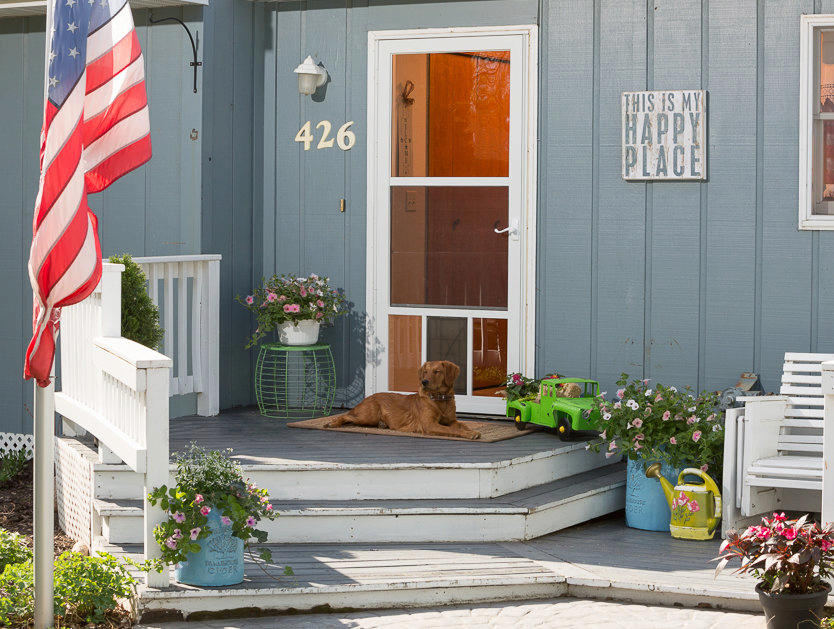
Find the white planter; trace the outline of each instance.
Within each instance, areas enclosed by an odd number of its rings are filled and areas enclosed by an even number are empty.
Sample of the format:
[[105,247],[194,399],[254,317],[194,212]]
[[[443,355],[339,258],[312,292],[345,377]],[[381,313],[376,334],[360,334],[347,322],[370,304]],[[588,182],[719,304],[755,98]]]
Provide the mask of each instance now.
[[318,339],[320,324],[318,321],[310,320],[303,320],[296,323],[290,322],[286,322],[277,326],[277,330],[280,344],[295,346],[312,345],[316,343]]

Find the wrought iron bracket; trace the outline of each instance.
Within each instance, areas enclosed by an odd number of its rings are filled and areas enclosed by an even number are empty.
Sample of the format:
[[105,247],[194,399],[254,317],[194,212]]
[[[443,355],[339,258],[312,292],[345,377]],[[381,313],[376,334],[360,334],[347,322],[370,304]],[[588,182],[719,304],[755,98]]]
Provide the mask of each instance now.
[[151,12],[147,20],[152,24],[155,24],[168,21],[178,22],[185,30],[189,38],[191,44],[193,55],[193,59],[189,64],[189,66],[193,67],[193,91],[196,95],[197,91],[197,72],[199,67],[202,67],[202,62],[198,60],[198,49],[199,39],[196,43],[188,26],[181,20],[175,17],[169,17],[158,19],[154,19]]

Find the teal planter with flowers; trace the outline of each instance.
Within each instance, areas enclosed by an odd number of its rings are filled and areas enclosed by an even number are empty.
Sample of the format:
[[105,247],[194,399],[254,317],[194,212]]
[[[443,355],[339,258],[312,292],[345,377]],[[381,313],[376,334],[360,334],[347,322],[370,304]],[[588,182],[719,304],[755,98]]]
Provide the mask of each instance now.
[[[266,491],[244,479],[240,466],[229,457],[232,451],[207,451],[193,444],[185,452],[174,455],[177,466],[174,487],[162,486],[154,489],[147,498],[152,505],[159,505],[167,512],[168,518],[154,529],[154,536],[162,551],[162,561],[176,565],[176,579],[183,583],[202,586],[222,586],[240,583],[244,576],[243,551],[252,538],[265,543],[268,534],[256,527],[262,519],[273,520],[276,516]],[[259,556],[265,561],[271,561],[269,550],[262,550]]]
[[623,373],[617,383],[619,388],[611,399],[599,398],[599,414],[594,427],[600,431],[600,438],[591,442],[588,447],[596,451],[604,450],[607,458],[623,456],[627,457],[626,522],[629,527],[655,531],[668,531],[671,513],[659,481],[644,475],[648,465],[654,462],[661,462],[661,474],[675,485],[679,472],[685,467],[697,467],[717,478],[721,476],[720,468],[723,455],[723,416],[718,410],[718,397],[712,393],[693,394],[689,389],[679,390],[675,387],[662,385],[650,386],[649,380],[630,379]]

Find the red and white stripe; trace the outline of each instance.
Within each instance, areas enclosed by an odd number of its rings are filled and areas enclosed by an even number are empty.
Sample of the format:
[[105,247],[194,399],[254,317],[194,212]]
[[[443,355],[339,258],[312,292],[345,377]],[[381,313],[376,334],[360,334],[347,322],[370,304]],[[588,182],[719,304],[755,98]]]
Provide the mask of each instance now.
[[97,233],[97,218],[87,205],[87,194],[102,191],[116,180],[149,160],[151,156],[150,130],[143,60],[129,5],[125,5],[107,24],[88,36],[86,72],[59,109],[46,98],[41,144],[41,171],[33,225],[33,236],[28,267],[33,293],[33,337],[27,349],[24,378],[35,378],[39,385],[46,386],[49,382],[59,327],[60,308],[84,300],[98,284],[101,274],[101,251]]

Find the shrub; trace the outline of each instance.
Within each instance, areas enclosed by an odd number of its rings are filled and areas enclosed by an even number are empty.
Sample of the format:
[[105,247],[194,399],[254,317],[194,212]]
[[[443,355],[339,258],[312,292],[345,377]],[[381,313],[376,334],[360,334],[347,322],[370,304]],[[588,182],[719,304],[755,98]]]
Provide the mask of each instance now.
[[121,279],[121,303],[122,307],[121,318],[122,336],[153,349],[157,350],[164,337],[164,332],[159,323],[159,314],[158,309],[153,303],[146,290],[147,278],[139,265],[133,261],[129,254],[124,254],[120,256],[111,256],[109,262],[124,265],[125,269]]
[[32,558],[32,553],[27,545],[24,537],[19,534],[10,532],[4,529],[0,528],[0,573],[2,573],[6,565],[13,564],[24,563]]
[[785,592],[793,594],[804,594],[822,590],[825,586],[823,580],[831,576],[834,563],[834,523],[821,527],[816,523],[808,523],[808,514],[796,520],[787,520],[784,513],[774,513],[771,518],[762,517],[762,526],[751,526],[740,534],[732,529],[721,545],[715,575],[719,574],[731,559],[740,558],[742,563],[736,572],[749,573],[761,581],[762,589],[773,594]]
[[20,449],[0,455],[0,485],[15,477],[23,468],[28,460],[26,449]]
[[[103,621],[125,615],[119,604],[119,599],[131,598],[135,592],[136,580],[132,577],[123,563],[108,553],[91,557],[67,551],[57,559],[54,566],[54,615],[59,618],[61,626]],[[33,563],[30,559],[22,563],[8,564],[0,577],[0,626],[19,627],[29,627],[34,611]]]

